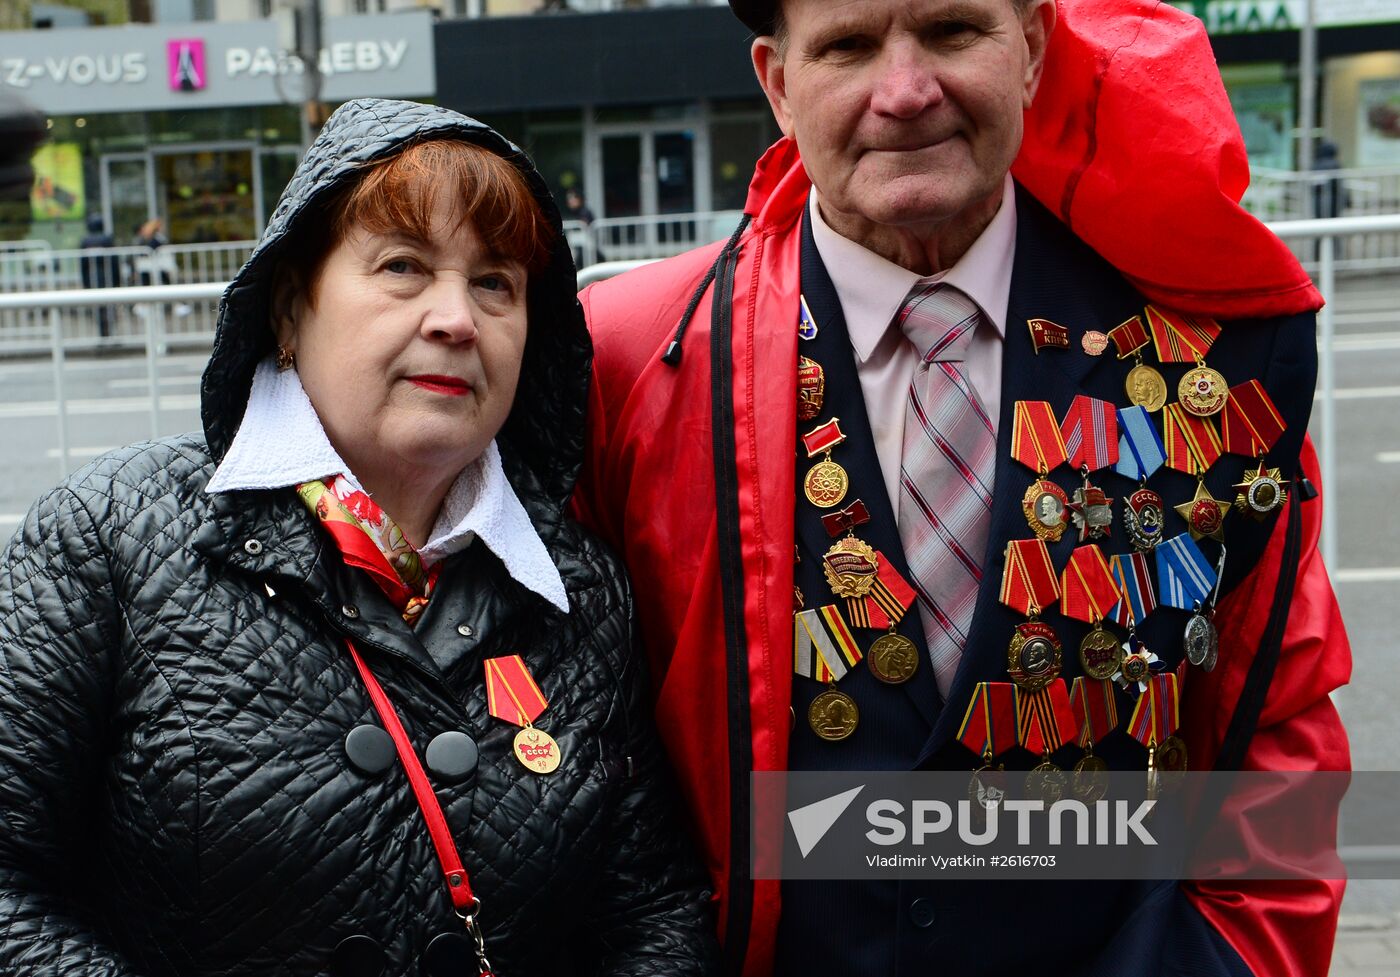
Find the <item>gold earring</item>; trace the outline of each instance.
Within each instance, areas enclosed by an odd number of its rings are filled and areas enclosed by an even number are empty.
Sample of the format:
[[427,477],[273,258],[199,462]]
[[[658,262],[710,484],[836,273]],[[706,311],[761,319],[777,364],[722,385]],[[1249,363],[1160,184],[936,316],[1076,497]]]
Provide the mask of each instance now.
[[277,345],[275,364],[278,370],[283,372],[295,366],[295,357],[294,352],[287,347],[282,345]]

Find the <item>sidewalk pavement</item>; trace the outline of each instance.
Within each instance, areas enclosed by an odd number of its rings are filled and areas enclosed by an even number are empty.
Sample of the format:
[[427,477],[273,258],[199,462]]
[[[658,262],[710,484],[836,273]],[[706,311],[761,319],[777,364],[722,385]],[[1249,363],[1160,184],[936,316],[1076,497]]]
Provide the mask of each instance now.
[[1338,934],[1329,977],[1395,977],[1400,974],[1400,915],[1343,914],[1339,922]]

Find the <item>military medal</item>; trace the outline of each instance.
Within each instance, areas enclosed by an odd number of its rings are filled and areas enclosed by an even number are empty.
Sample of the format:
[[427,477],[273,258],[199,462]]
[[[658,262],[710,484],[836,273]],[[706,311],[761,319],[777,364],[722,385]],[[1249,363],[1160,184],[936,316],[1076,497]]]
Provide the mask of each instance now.
[[1164,502],[1156,492],[1144,487],[1134,492],[1125,499],[1124,525],[1130,543],[1141,553],[1150,553],[1161,539],[1164,522]]
[[1008,672],[1018,688],[1028,692],[1039,691],[1060,675],[1062,667],[1062,647],[1052,628],[1035,619],[1059,598],[1059,583],[1043,539],[1009,541],[1000,595],[1001,602],[1031,620],[1017,625],[1008,649]]
[[1183,637],[1184,652],[1191,664],[1203,668],[1208,671],[1213,667],[1218,657],[1218,633],[1209,617],[1198,610],[1188,622]]
[[1156,598],[1146,554],[1138,553],[1113,555],[1109,563],[1111,572],[1122,598],[1108,615],[1111,620],[1132,632],[1157,607]]
[[1118,669],[1121,655],[1119,639],[1102,627],[1104,619],[1121,600],[1121,595],[1106,559],[1097,545],[1090,544],[1074,549],[1061,578],[1061,611],[1065,616],[1090,623],[1093,628],[1080,644],[1079,654],[1081,667],[1086,674],[1095,679],[1109,679]]
[[1076,489],[1072,500],[1067,507],[1072,521],[1078,530],[1080,543],[1111,535],[1112,500],[1100,489],[1089,482],[1089,473],[1116,463],[1119,457],[1119,442],[1116,410],[1108,402],[1080,395],[1075,398],[1066,414],[1061,430],[1069,464],[1080,471],[1084,483],[1082,488]]
[[978,682],[975,687],[957,735],[959,741],[982,759],[982,766],[971,775],[968,791],[973,810],[989,810],[999,805],[1005,794],[1005,786],[1000,775],[1005,767],[992,765],[995,757],[1014,747],[1017,741],[1017,723],[1014,685],[1003,682]]
[[1166,459],[1165,447],[1161,435],[1146,408],[1136,406],[1118,409],[1119,456],[1114,468],[1119,474],[1143,483],[1160,468]]
[[1218,576],[1190,534],[1181,534],[1160,544],[1155,552],[1161,604],[1191,612],[1204,603],[1218,581]]
[[1206,365],[1204,358],[1222,329],[1214,319],[1194,317],[1149,305],[1146,309],[1146,318],[1161,363],[1195,363],[1194,368],[1188,369],[1178,386],[1178,400],[1183,409],[1198,417],[1210,417],[1223,409],[1231,393],[1223,376]]
[[1123,645],[1124,654],[1120,661],[1119,670],[1112,675],[1112,680],[1121,688],[1135,695],[1142,693],[1155,672],[1162,668],[1163,664],[1156,655],[1144,646],[1133,636]]
[[1087,752],[1075,765],[1070,783],[1071,790],[1075,797],[1087,805],[1103,797],[1108,788],[1107,763],[1093,753],[1093,747],[1118,726],[1117,699],[1111,682],[1076,676],[1071,685],[1070,702],[1078,732],[1077,743]]
[[1072,521],[1078,530],[1080,542],[1106,537],[1111,534],[1112,511],[1112,499],[1101,489],[1089,483],[1086,475],[1084,486],[1075,490],[1072,500],[1068,506]]
[[805,356],[800,356],[798,363],[798,391],[797,414],[799,421],[806,422],[813,420],[820,414],[824,401],[824,386],[825,382],[824,371],[820,364]]
[[1193,414],[1204,417],[1212,416],[1223,409],[1230,394],[1225,379],[1219,372],[1202,364],[1187,371],[1180,381],[1178,388],[1178,398],[1183,407]]
[[1164,379],[1158,371],[1144,363],[1140,351],[1149,343],[1149,335],[1141,317],[1135,316],[1109,331],[1108,336],[1117,348],[1118,359],[1122,360],[1130,356],[1135,357],[1135,364],[1128,373],[1125,384],[1126,392],[1130,402],[1152,413],[1162,409],[1167,399],[1167,387]]
[[[1151,676],[1136,703],[1127,727],[1128,733],[1148,749],[1148,769],[1151,777],[1157,769],[1157,751],[1177,731],[1179,724],[1179,685],[1177,676],[1172,672]],[[1181,754],[1184,761],[1184,747]]]
[[1068,349],[1070,344],[1066,328],[1046,319],[1033,318],[1027,320],[1034,348],[1037,355],[1040,350],[1047,346],[1060,349]]
[[1165,463],[1169,468],[1189,474],[1201,476],[1212,467],[1222,454],[1222,442],[1213,422],[1208,418],[1194,416],[1184,410],[1181,404],[1171,404],[1165,409],[1163,418],[1166,459]]
[[1156,763],[1159,770],[1171,773],[1185,773],[1188,769],[1188,761],[1186,743],[1178,736],[1173,734],[1164,739],[1156,748]]
[[1286,490],[1282,486],[1280,469],[1267,467],[1261,457],[1257,471],[1247,476],[1245,480],[1233,486],[1239,493],[1234,502],[1234,507],[1257,520],[1261,521],[1285,504],[1288,498]]
[[831,459],[831,450],[845,440],[845,434],[840,430],[838,418],[833,418],[801,436],[809,459],[822,453],[823,459],[810,468],[804,480],[804,492],[811,503],[821,508],[829,508],[839,504],[844,499],[849,487],[849,478],[844,468]]
[[1047,401],[1017,401],[1014,406],[1011,452],[1013,458],[1036,473],[1039,477],[1027,488],[1022,501],[1022,508],[1030,528],[1039,539],[1057,542],[1066,530],[1069,499],[1064,490],[1045,476],[1067,459],[1066,447],[1052,409]]
[[[832,546],[823,557],[823,570],[834,594],[846,600],[846,612],[852,625],[856,627],[894,630],[914,601],[916,593],[889,560],[854,536],[854,529],[871,521],[868,509],[862,500],[857,499],[849,507],[822,515],[822,523],[829,536],[835,537],[844,532],[849,534]],[[881,647],[888,652],[897,642],[908,641],[895,634],[896,642],[887,641]],[[872,672],[881,666],[872,663]]]
[[827,689],[814,698],[808,709],[808,722],[814,733],[824,740],[837,741],[847,738],[856,730],[859,720],[859,710],[854,700],[836,688],[836,683],[847,675],[852,667],[861,661],[862,655],[836,604],[817,609],[801,611],[794,615],[794,672],[827,685]]
[[818,327],[805,300],[805,296],[800,295],[799,299],[800,317],[799,315],[798,335],[801,340],[810,341],[816,339],[818,334]]
[[1224,518],[1232,503],[1214,499],[1202,481],[1198,480],[1195,495],[1191,501],[1174,507],[1176,511],[1187,523],[1192,539],[1210,538],[1220,542],[1224,542]]
[[533,722],[544,712],[548,703],[520,655],[486,659],[484,663],[487,683],[488,711],[495,718],[522,727],[514,738],[512,752],[518,761],[534,774],[549,774],[556,770],[561,762],[561,751],[556,741],[546,732],[534,726]]
[[1253,459],[1261,457],[1271,450],[1286,429],[1282,416],[1261,384],[1256,379],[1232,388],[1222,421],[1222,438],[1224,451]]
[[1041,755],[1041,762],[1031,769],[1027,782],[1028,790],[1038,794],[1050,805],[1062,797],[1068,781],[1061,769],[1051,761],[1051,754],[1068,741],[1077,738],[1078,732],[1065,683],[1053,681],[1035,693],[1015,689],[1018,743],[1027,751]]

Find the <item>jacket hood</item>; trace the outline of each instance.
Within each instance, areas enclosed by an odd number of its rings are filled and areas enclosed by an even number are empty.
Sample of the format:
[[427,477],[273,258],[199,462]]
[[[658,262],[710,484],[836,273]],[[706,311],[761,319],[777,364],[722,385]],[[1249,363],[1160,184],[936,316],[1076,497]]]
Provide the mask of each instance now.
[[530,277],[527,293],[528,333],[521,375],[512,412],[497,438],[508,477],[532,515],[558,514],[571,493],[581,462],[592,347],[576,295],[576,276],[571,252],[562,234],[560,213],[541,177],[521,149],[481,122],[447,109],[405,101],[360,98],[346,103],[334,112],[297,167],[253,253],[229,285],[221,301],[213,350],[201,383],[202,421],[210,451],[216,461],[223,458],[243,417],[256,365],[274,349],[269,314],[274,272],[292,234],[301,221],[318,217],[319,205],[339,189],[354,181],[365,165],[395,155],[411,143],[433,139],[459,140],[485,148],[510,162],[523,174],[556,238],[546,269]]

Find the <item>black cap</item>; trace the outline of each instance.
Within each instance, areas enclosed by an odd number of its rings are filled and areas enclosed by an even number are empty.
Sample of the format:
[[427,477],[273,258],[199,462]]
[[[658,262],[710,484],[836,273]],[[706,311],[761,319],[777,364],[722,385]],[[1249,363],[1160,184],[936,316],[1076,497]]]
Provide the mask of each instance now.
[[736,16],[758,36],[773,34],[777,11],[777,0],[729,0],[729,5]]

